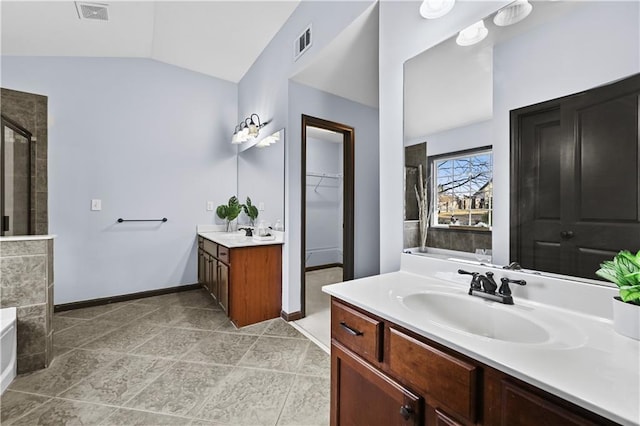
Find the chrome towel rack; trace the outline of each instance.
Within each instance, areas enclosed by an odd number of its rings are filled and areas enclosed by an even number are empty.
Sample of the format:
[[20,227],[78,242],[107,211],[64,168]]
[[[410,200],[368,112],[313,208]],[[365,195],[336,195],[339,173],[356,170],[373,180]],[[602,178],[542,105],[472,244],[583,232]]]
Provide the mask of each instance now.
[[157,221],[162,222],[166,222],[169,220],[165,217],[164,217],[160,219],[128,219],[118,218],[117,221],[118,223],[129,222],[155,222]]

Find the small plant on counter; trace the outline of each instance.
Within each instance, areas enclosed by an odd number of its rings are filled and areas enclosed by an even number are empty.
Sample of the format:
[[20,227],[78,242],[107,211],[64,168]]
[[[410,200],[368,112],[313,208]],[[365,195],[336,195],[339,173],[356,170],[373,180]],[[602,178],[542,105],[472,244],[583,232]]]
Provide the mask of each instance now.
[[227,229],[226,230],[228,233],[230,230],[230,223],[237,218],[241,211],[243,206],[239,202],[236,196],[232,196],[229,200],[227,205],[219,205],[216,210],[216,213],[219,218],[226,220]]
[[253,205],[252,204],[251,200],[248,196],[245,203],[247,204],[242,205],[242,207],[246,215],[249,217],[251,226],[254,226],[256,218],[258,217],[259,213],[258,208]]
[[616,284],[619,288],[620,298],[623,302],[640,305],[640,250],[635,255],[626,250],[622,250],[610,261],[605,261],[600,265],[600,269],[596,271],[596,275]]

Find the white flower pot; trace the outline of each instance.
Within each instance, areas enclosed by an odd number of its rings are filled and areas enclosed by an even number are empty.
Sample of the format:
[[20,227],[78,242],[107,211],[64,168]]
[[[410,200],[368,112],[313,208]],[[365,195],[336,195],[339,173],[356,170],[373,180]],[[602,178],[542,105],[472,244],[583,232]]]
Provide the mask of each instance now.
[[640,306],[634,304],[622,302],[621,298],[617,296],[613,298],[613,316],[614,330],[620,334],[636,340],[640,340]]

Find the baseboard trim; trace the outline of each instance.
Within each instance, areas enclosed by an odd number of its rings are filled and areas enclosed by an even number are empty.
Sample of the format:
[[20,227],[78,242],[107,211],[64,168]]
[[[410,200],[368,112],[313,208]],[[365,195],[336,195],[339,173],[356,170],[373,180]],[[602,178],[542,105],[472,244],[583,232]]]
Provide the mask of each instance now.
[[308,267],[305,268],[305,272],[308,272],[318,270],[327,269],[335,267],[343,267],[343,263],[330,263],[332,264],[319,265]]
[[152,290],[102,298],[87,300],[56,305],[54,305],[54,312],[60,312],[108,304],[133,300],[149,297],[178,292],[194,290],[203,287],[198,283],[194,284],[191,284]]
[[284,311],[281,311],[281,318],[288,322],[293,321],[299,320],[299,319],[303,318],[303,314],[301,311],[291,312],[293,313],[288,313]]

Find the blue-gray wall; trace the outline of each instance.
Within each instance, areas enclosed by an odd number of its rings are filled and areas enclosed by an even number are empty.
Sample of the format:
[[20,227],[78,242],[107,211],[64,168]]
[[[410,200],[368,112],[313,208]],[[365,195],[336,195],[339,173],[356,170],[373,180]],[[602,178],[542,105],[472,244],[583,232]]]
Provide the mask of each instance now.
[[[55,234],[55,304],[196,283],[195,224],[214,223],[214,212],[206,212],[206,200],[220,204],[236,191],[236,149],[229,142],[237,116],[237,85],[232,83],[147,59],[33,57],[2,57],[2,87],[46,95],[49,101],[49,181],[50,233]],[[115,223],[117,218],[158,218],[164,216],[170,220],[166,223]],[[90,211],[90,199],[102,199],[102,211]]]

